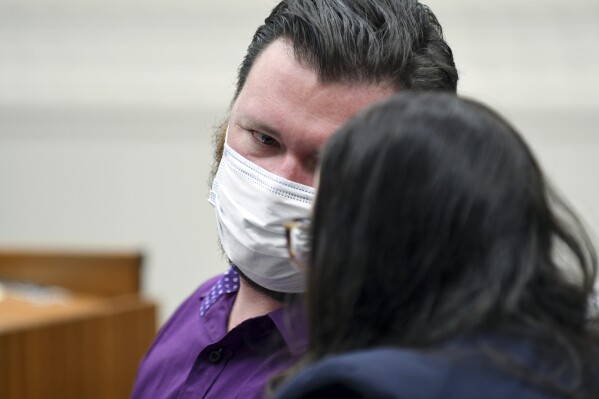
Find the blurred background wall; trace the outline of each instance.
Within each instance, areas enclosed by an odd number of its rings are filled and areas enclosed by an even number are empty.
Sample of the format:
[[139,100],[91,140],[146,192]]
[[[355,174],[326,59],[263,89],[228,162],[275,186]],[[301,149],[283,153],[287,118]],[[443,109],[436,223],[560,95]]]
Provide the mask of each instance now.
[[[224,119],[234,88],[236,71],[254,31],[277,1],[273,0],[118,0],[1,0],[0,5],[0,247],[88,249],[141,248],[145,254],[144,292],[161,303],[160,322],[203,280],[227,268],[218,249],[213,210],[207,202],[208,175],[212,160],[212,128]],[[556,186],[564,192],[595,232],[599,232],[599,138],[596,130],[599,124],[599,3],[595,0],[543,0],[482,2],[473,0],[426,0],[443,25],[461,74],[460,93],[486,101],[505,115],[524,133]]]

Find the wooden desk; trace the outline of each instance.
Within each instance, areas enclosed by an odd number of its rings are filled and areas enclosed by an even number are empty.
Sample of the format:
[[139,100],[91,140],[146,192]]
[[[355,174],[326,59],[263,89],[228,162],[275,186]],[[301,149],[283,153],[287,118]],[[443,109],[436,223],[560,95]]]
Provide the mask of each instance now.
[[[140,297],[138,292],[141,257],[135,254],[72,253],[0,251],[0,278],[40,283],[50,283],[69,288],[70,293],[62,303],[40,306],[9,296],[0,302],[0,397],[7,399],[67,398],[128,398],[139,361],[149,346],[156,329],[155,304]],[[131,279],[122,276],[135,275]]]

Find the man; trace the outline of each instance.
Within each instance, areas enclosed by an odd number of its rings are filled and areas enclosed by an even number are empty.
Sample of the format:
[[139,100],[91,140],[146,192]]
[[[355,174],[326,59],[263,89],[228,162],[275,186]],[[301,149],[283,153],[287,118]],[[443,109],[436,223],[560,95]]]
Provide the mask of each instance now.
[[314,193],[312,186],[319,148],[334,131],[359,110],[400,90],[439,90],[455,92],[458,78],[450,49],[443,40],[441,28],[430,10],[414,0],[282,0],[256,32],[239,70],[237,86],[228,121],[216,132],[215,175],[210,198],[216,209],[220,240],[232,267],[228,272],[203,284],[179,308],[161,330],[140,365],[132,398],[262,398],[267,381],[293,365],[302,355],[306,345],[305,326],[301,303],[292,299],[303,290],[303,275],[291,265],[285,252],[285,237],[282,225],[287,219],[307,215]]

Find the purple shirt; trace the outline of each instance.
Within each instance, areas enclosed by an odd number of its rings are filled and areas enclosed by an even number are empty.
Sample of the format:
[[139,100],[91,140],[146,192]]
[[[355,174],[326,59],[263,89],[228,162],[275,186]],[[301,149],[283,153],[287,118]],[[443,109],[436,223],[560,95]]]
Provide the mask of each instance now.
[[213,288],[224,277],[218,276],[201,285],[176,311],[159,332],[139,366],[131,398],[170,398],[261,399],[265,397],[264,388],[269,379],[293,365],[305,353],[307,342],[305,319],[301,305],[297,303],[276,310],[266,315],[247,320],[227,333],[227,322],[237,292],[223,294],[200,316],[200,304]]

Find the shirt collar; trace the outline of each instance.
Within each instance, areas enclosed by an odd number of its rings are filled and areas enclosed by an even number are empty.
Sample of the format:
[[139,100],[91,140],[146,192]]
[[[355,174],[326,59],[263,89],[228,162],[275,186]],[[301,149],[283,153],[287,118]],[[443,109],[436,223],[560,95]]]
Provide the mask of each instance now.
[[[292,356],[299,356],[303,354],[307,348],[308,338],[306,316],[304,302],[301,297],[269,313],[265,316],[270,318],[282,337]],[[201,302],[200,309],[200,317],[204,317],[206,313],[219,299],[227,294],[236,293],[239,287],[239,277],[235,270],[231,267],[222,275],[214,279],[214,283],[207,286],[200,294],[199,298]]]
[[286,344],[292,356],[297,356],[301,355],[306,351],[308,344],[308,338],[306,314],[302,298],[299,298],[268,314],[278,330]]
[[212,286],[209,290],[200,295],[201,304],[200,307],[200,316],[203,317],[208,310],[216,303],[218,299],[227,294],[238,292],[239,286],[239,275],[231,266]]

